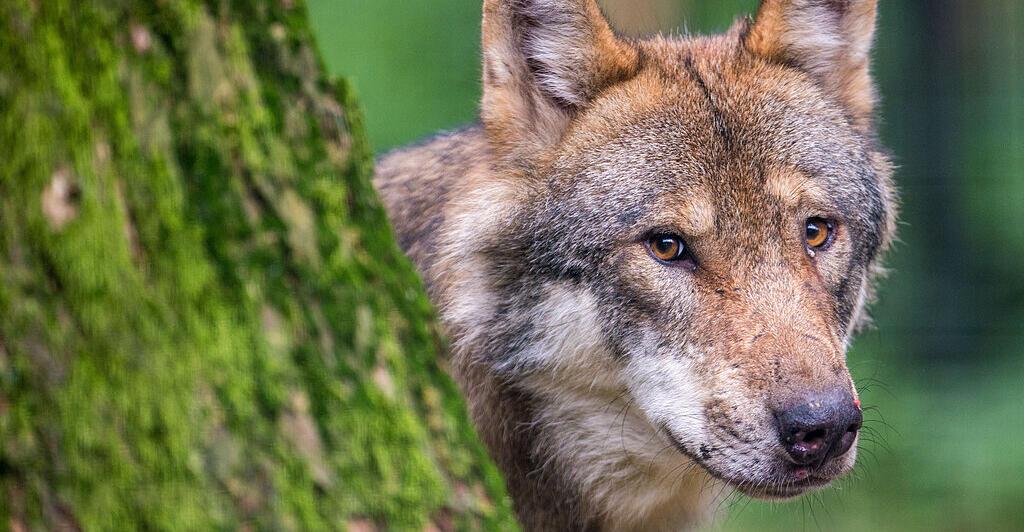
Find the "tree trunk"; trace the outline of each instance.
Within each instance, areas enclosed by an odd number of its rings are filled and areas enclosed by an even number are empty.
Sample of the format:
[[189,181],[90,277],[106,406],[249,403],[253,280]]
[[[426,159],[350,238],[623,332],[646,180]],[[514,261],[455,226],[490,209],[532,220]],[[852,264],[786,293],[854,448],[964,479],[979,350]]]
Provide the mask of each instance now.
[[394,242],[369,182],[371,160],[347,85],[326,81],[300,0],[1,0],[0,10],[0,526],[18,530],[71,528],[181,530],[244,529],[486,529],[514,527],[501,479],[474,435],[455,387],[438,364],[439,344],[419,282]]

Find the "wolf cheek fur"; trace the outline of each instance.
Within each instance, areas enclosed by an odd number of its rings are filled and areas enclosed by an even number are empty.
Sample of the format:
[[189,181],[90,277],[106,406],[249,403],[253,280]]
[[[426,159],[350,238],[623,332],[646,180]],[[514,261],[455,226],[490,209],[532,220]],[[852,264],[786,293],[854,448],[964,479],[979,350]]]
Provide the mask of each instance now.
[[[875,97],[867,67],[877,8],[874,0],[765,0],[753,22],[742,21],[725,35],[628,41],[615,36],[593,0],[485,0],[483,25],[484,91],[480,124],[391,154],[380,160],[376,181],[402,245],[423,275],[452,343],[452,366],[482,437],[506,478],[520,518],[528,530],[675,529],[699,523],[729,487],[757,497],[787,498],[827,484],[853,468],[860,411],[844,354],[870,294],[880,255],[892,240],[896,208],[889,161],[874,136]],[[685,245],[687,268],[657,259],[646,243],[665,234]],[[830,233],[815,247],[804,232],[812,219]]]

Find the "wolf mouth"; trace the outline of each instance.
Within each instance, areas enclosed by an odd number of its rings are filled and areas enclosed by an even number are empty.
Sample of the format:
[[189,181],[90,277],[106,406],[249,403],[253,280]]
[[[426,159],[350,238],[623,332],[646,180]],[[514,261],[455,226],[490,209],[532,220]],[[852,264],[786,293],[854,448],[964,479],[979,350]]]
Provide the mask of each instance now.
[[759,479],[755,478],[741,478],[722,472],[709,464],[695,453],[690,451],[671,431],[667,426],[661,426],[662,432],[669,440],[676,450],[700,466],[712,477],[727,484],[743,494],[756,499],[771,500],[785,500],[798,497],[811,490],[823,488],[829,485],[835,479],[818,476],[812,474],[800,480],[780,478]]
[[812,477],[800,482],[790,483],[773,483],[769,482],[758,485],[750,485],[749,482],[745,485],[727,481],[734,487],[745,495],[753,498],[767,500],[785,500],[798,497],[812,490],[826,487],[831,484],[831,480],[814,477]]

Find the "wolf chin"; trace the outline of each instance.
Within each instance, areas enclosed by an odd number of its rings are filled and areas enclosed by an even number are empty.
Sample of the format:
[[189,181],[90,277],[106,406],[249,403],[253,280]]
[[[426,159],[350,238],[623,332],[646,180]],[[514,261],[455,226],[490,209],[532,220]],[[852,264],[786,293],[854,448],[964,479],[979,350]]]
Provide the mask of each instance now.
[[764,0],[755,18],[738,21],[725,35],[628,40],[613,33],[594,0],[485,0],[483,6],[483,96],[478,124],[384,156],[374,177],[402,246],[420,270],[451,343],[451,368],[467,399],[475,425],[502,471],[521,523],[529,530],[675,530],[700,524],[730,490],[765,499],[787,499],[827,485],[852,470],[862,421],[860,401],[846,365],[846,346],[861,323],[881,256],[893,237],[896,208],[889,161],[877,140],[869,59],[876,19],[876,0]]

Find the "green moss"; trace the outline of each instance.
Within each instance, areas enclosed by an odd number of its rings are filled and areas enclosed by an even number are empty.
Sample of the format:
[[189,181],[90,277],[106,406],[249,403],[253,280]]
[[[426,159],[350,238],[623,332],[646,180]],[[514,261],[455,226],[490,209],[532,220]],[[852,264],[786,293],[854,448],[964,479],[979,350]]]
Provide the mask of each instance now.
[[13,0],[0,4],[0,144],[8,148],[0,163],[0,418],[0,499],[0,522],[47,530],[71,523],[87,529],[342,529],[350,522],[367,520],[395,530],[421,530],[429,524],[466,530],[515,528],[501,479],[473,433],[455,386],[437,364],[440,343],[417,277],[396,246],[369,181],[371,161],[354,97],[346,84],[324,79],[302,6],[280,1],[221,1]]

